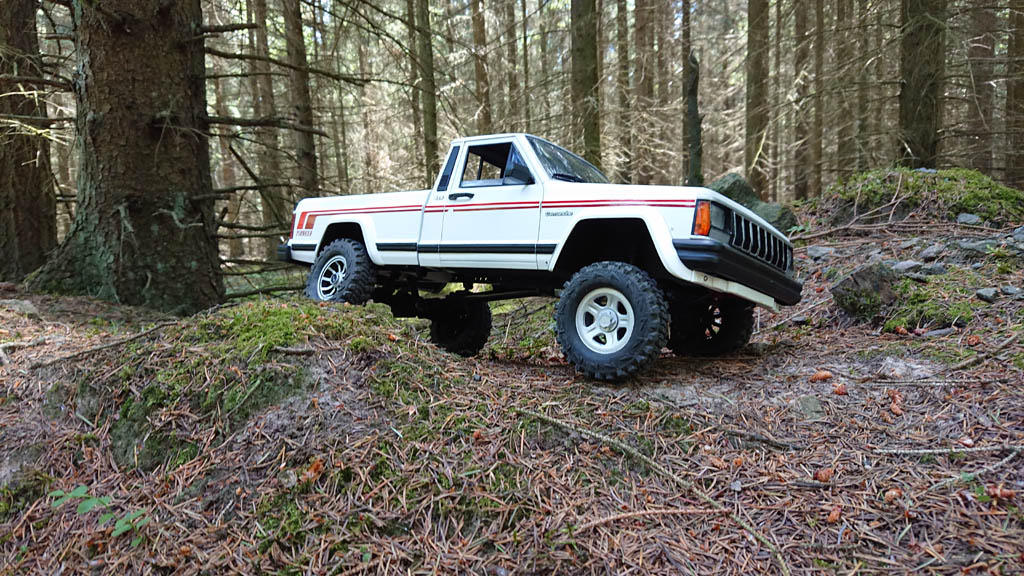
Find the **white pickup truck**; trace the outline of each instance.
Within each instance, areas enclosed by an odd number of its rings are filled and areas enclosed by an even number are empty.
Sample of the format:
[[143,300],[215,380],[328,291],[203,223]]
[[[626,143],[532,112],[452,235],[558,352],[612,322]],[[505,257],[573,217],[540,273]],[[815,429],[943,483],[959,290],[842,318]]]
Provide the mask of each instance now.
[[[302,199],[295,208],[289,241],[277,249],[280,260],[312,265],[307,282],[308,297],[361,304],[370,299],[389,304],[396,316],[430,318],[432,341],[447,350],[464,355],[474,355],[484,346],[492,328],[489,301],[533,295],[559,295],[555,316],[557,339],[567,360],[585,375],[602,380],[620,380],[644,368],[657,358],[666,344],[678,355],[718,355],[744,346],[751,337],[755,304],[774,309],[799,302],[802,285],[794,279],[792,245],[785,236],[748,209],[709,189],[694,187],[612,185],[601,171],[575,154],[538,137],[517,133],[455,139],[432,190]],[[465,287],[443,298],[432,297],[451,282]],[[488,291],[474,291],[475,285],[491,285]]]

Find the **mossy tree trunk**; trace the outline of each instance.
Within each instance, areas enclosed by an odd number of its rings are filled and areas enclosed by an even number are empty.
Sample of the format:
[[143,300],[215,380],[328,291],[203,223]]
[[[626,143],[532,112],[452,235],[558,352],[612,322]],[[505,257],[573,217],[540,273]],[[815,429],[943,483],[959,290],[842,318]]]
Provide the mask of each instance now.
[[769,4],[767,0],[747,0],[748,12],[746,76],[746,97],[745,166],[748,181],[763,200],[769,199],[768,181],[767,134],[769,117],[768,94],[769,18]]
[[[43,264],[46,256],[56,245],[56,206],[49,161],[49,145],[46,138],[31,134],[26,128],[13,124],[0,124],[0,280],[17,281]],[[42,66],[38,45],[36,23],[37,2],[24,0],[1,0],[0,5],[0,74],[24,79],[42,76]],[[27,80],[0,88],[0,114],[42,118],[37,125],[30,125],[31,129],[45,128],[46,107],[44,101],[33,94],[37,87]]]
[[583,134],[583,155],[585,159],[596,166],[601,167],[601,155],[599,109],[597,17],[595,0],[572,0],[571,5],[571,53],[572,57],[571,72],[571,89],[573,113],[575,124]]
[[187,313],[206,308],[222,300],[224,293],[217,254],[207,131],[203,44],[195,38],[202,21],[199,0],[166,1],[104,0],[102,4],[75,0],[71,5],[78,63],[74,86],[77,106],[76,138],[80,155],[78,181],[78,210],[70,233],[51,260],[29,282],[34,289],[90,294],[127,304],[140,305],[177,313]]

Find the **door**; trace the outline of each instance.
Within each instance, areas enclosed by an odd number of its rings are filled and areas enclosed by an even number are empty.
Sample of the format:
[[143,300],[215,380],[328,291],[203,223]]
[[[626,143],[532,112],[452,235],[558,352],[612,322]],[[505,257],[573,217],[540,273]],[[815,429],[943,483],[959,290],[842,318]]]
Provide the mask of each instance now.
[[537,243],[542,189],[512,140],[490,143],[471,144],[466,148],[462,172],[447,197],[439,252],[441,262],[444,267],[526,269],[537,270]]

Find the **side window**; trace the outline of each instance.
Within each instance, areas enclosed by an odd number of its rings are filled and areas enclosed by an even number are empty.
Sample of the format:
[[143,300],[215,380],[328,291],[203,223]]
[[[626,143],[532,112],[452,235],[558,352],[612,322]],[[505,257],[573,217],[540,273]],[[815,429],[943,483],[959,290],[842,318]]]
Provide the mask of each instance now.
[[437,186],[437,191],[446,191],[448,188],[454,166],[460,150],[460,146],[454,146],[446,162]]
[[460,186],[464,188],[510,185],[515,185],[503,179],[513,174],[520,176],[530,173],[522,157],[512,143],[505,143],[470,146],[467,152],[466,161]]

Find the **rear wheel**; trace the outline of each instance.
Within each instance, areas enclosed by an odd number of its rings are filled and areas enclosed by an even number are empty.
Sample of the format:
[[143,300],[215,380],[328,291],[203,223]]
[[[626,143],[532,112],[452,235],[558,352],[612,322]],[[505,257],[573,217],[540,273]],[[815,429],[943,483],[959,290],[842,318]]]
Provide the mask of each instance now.
[[352,304],[363,304],[371,297],[376,281],[376,270],[363,244],[356,240],[344,238],[330,242],[319,254],[307,278],[305,294],[315,300],[348,302]]
[[492,318],[490,309],[486,301],[463,300],[444,303],[431,321],[430,334],[431,341],[445,350],[463,356],[472,356],[478,353],[485,345],[490,335]]
[[565,284],[556,308],[556,325],[558,342],[568,361],[581,372],[595,379],[613,381],[626,378],[649,366],[658,356],[667,339],[668,311],[664,296],[657,284],[646,272],[630,264],[619,262],[599,262],[583,268]]
[[747,344],[752,335],[754,320],[753,313],[754,305],[746,301],[735,299],[716,299],[705,301],[697,304],[676,299],[670,304],[671,316],[669,346],[676,355],[707,356],[723,355],[736,351]]

